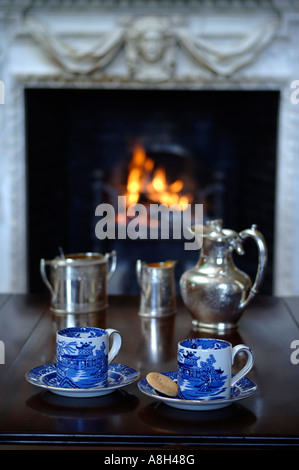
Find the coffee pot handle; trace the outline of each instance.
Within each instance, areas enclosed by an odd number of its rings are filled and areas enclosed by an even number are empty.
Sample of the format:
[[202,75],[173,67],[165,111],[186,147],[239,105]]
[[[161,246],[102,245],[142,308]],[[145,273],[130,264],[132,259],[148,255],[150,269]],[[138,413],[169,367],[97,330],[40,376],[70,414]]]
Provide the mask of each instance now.
[[267,249],[267,245],[265,240],[261,232],[257,230],[257,225],[253,224],[250,229],[246,229],[239,233],[239,237],[243,240],[249,237],[253,239],[256,243],[258,250],[258,265],[255,280],[247,298],[240,304],[239,309],[244,310],[255,295],[258,293],[263,280],[267,264],[268,256]]
[[107,278],[108,282],[110,280],[112,276],[115,271],[117,263],[117,256],[116,251],[113,250],[111,253],[106,253],[105,256],[108,260],[111,259],[111,262],[110,267],[107,274]]
[[50,264],[51,263],[45,260],[46,259],[41,259],[40,262],[40,270],[41,276],[45,284],[48,288],[50,291],[52,295],[52,301],[54,301],[56,294],[52,286],[47,277],[46,270],[46,265]]

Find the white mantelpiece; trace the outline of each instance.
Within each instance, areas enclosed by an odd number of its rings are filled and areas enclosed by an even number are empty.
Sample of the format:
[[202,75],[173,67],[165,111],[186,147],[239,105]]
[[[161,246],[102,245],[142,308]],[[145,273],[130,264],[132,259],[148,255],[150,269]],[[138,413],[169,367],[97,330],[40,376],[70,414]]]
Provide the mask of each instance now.
[[26,292],[27,278],[26,239],[26,162],[24,104],[24,87],[90,87],[97,88],[206,89],[225,90],[232,89],[280,90],[279,135],[277,154],[277,187],[275,215],[275,293],[279,295],[293,295],[299,293],[299,188],[297,184],[299,173],[299,105],[292,98],[291,82],[299,79],[299,11],[291,1],[227,0],[88,0],[27,0],[0,0],[0,79],[5,87],[5,103],[0,105],[0,292]]

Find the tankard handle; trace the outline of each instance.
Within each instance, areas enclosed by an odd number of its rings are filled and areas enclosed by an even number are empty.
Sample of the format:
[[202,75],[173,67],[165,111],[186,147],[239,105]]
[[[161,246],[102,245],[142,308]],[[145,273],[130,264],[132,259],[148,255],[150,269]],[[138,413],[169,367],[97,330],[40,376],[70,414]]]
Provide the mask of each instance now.
[[51,263],[45,260],[46,259],[41,259],[40,262],[40,270],[41,276],[44,282],[50,291],[53,297],[52,296],[52,301],[54,301],[56,296],[56,294],[52,286],[47,277],[46,270],[46,265],[50,264]]
[[117,255],[115,250],[114,250],[110,253],[106,253],[105,256],[107,259],[107,260],[111,259],[111,262],[110,267],[107,274],[107,278],[108,282],[110,280],[112,276],[115,271],[117,263]]
[[267,250],[267,245],[265,240],[261,232],[257,230],[257,225],[253,224],[250,229],[246,229],[239,233],[239,237],[243,240],[249,237],[253,239],[256,243],[258,250],[258,265],[255,280],[253,285],[247,297],[240,305],[239,309],[244,310],[253,297],[257,294],[259,290],[264,277],[267,264],[268,257]]
[[142,274],[143,276],[143,264],[144,264],[139,258],[136,262],[136,275],[138,284],[143,294],[146,295],[146,293],[143,287]]

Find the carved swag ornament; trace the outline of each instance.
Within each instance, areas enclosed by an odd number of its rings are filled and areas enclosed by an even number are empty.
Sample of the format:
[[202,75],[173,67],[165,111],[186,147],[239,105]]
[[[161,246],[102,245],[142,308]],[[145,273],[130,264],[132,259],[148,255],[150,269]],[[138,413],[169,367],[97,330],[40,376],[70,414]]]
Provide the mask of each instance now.
[[170,80],[175,73],[176,57],[179,48],[195,62],[197,66],[211,71],[221,76],[229,76],[256,59],[261,50],[270,43],[279,25],[279,17],[273,13],[263,14],[223,15],[216,18],[198,17],[196,29],[186,26],[187,20],[154,16],[146,16],[138,18],[122,18],[119,22],[111,31],[103,33],[99,32],[99,38],[96,43],[82,49],[72,46],[71,42],[61,38],[58,34],[40,20],[32,16],[26,18],[26,25],[30,34],[41,48],[66,72],[72,74],[90,74],[94,72],[103,70],[110,62],[114,60],[123,48],[128,69],[128,77],[137,81],[146,82],[158,82]]

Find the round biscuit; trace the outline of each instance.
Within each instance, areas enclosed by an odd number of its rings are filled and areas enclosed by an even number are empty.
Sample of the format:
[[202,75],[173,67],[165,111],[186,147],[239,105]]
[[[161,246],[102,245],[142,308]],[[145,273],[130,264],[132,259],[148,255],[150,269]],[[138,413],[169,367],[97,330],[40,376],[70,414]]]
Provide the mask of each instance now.
[[149,384],[150,385],[157,391],[171,397],[176,397],[178,392],[178,388],[177,384],[173,380],[166,376],[160,373],[155,372],[151,372],[147,374],[146,379]]

